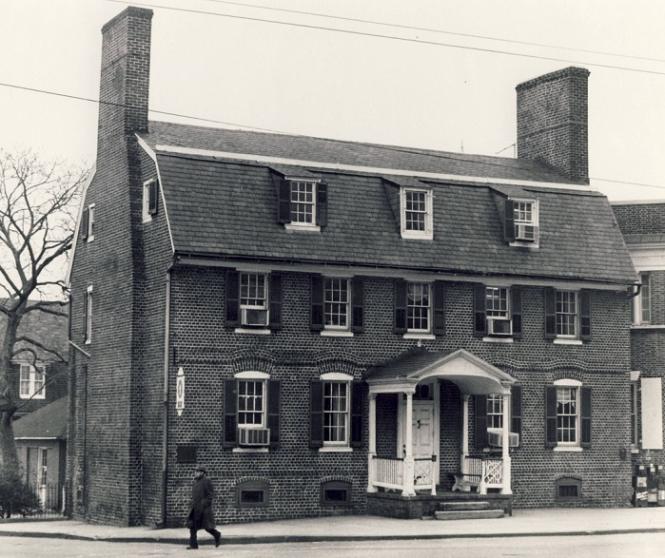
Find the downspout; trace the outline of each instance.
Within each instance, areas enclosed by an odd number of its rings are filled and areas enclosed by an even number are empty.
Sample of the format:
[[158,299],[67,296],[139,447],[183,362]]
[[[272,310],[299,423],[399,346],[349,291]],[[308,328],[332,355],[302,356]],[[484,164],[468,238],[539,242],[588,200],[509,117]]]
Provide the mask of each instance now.
[[163,401],[162,424],[162,512],[162,527],[166,527],[167,523],[167,493],[168,471],[168,411],[169,389],[169,371],[170,337],[170,309],[171,287],[171,266],[166,273],[164,331],[164,358],[163,381]]

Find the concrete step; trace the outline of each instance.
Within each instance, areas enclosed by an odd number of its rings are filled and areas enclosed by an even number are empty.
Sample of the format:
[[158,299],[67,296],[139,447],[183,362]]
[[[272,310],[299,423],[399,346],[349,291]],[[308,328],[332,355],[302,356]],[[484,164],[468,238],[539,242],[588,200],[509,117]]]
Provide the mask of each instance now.
[[504,517],[504,512],[500,509],[486,509],[482,510],[454,511],[435,511],[434,517],[438,520],[450,520],[473,519],[483,519],[500,518]]
[[457,511],[480,510],[485,510],[490,509],[490,503],[486,501],[448,501],[440,503],[439,507],[444,511]]

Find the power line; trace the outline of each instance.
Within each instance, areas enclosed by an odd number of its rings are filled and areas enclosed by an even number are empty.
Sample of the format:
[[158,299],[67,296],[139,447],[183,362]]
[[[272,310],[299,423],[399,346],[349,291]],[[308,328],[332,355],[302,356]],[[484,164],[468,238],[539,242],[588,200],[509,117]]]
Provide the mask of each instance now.
[[594,177],[590,177],[591,180],[595,180],[604,182],[620,184],[627,185],[632,185],[640,187],[645,187],[657,189],[661,190],[665,190],[665,185],[660,185],[637,182],[626,181],[613,179]]
[[291,27],[295,27],[313,30],[335,32],[350,35],[385,39],[397,41],[479,52],[534,59],[575,64],[608,69],[665,76],[665,71],[660,71],[643,69],[626,66],[587,62],[571,59],[522,53],[479,47],[468,46],[421,39],[416,39],[377,33],[371,33],[317,25],[274,20],[263,18],[245,16],[200,10],[121,0],[105,0],[103,1],[129,6],[138,6],[201,15],[221,17],[240,20],[258,22]]
[[486,40],[514,44],[539,47],[569,51],[647,61],[665,63],[665,59],[619,53],[614,52],[579,48],[568,47],[561,45],[555,45],[496,37],[479,34],[456,32],[442,29],[401,24],[327,14],[314,12],[238,2],[227,0],[203,0],[207,2],[279,12],[311,16],[349,22],[360,23],[411,30]]

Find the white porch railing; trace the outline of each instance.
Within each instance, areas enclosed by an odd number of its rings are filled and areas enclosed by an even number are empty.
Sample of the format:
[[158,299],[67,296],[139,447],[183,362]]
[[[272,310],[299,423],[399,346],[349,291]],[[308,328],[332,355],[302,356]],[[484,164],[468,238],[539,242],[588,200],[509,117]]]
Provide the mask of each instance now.
[[503,460],[498,458],[470,457],[466,456],[464,459],[463,476],[465,482],[472,486],[476,486],[479,493],[485,494],[488,489],[503,488]]
[[[405,458],[387,458],[372,456],[369,473],[371,484],[375,487],[380,487],[397,490],[404,490],[404,484]],[[437,463],[434,457],[414,458],[414,488],[417,490],[429,490],[434,494],[436,490],[436,486],[435,482],[436,476],[435,470]]]

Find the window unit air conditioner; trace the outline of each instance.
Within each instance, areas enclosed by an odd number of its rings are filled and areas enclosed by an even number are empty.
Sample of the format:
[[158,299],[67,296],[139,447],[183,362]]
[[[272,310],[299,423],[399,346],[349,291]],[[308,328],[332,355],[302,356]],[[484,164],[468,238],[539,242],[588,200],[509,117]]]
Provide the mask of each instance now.
[[[489,446],[494,447],[502,447],[503,435],[502,429],[498,428],[487,428],[488,442]],[[518,433],[509,432],[509,447],[514,448],[519,446],[519,439],[520,437]]]
[[534,225],[520,224],[515,224],[515,240],[519,241],[530,242],[535,242],[536,238],[536,233],[537,229]]
[[242,308],[241,315],[242,325],[251,326],[268,326],[268,312],[266,309],[246,308]]
[[508,336],[512,335],[512,325],[510,319],[500,318],[488,318],[487,323],[488,334],[498,336]]
[[253,447],[264,447],[269,445],[270,441],[270,428],[242,428],[242,427],[238,429],[238,443],[240,446]]

